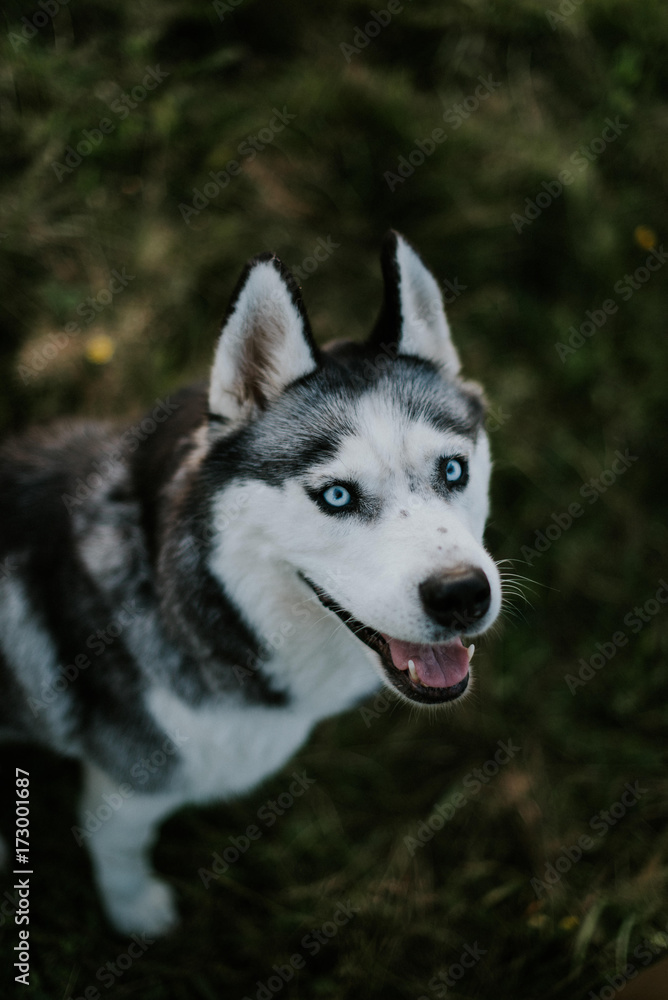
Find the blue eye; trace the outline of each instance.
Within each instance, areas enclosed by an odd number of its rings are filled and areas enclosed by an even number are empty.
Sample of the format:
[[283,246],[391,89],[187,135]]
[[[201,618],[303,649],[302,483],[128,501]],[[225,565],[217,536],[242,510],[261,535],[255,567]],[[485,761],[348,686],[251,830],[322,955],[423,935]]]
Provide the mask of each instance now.
[[465,471],[463,463],[459,460],[455,459],[450,459],[445,466],[445,478],[448,483],[456,483],[460,482],[464,479]]
[[455,482],[462,478],[461,477],[463,472],[460,462],[452,458],[446,465],[445,475],[448,482]]
[[351,503],[352,497],[349,491],[344,486],[336,484],[326,489],[322,495],[326,503],[330,506],[337,508],[341,508],[345,507]]

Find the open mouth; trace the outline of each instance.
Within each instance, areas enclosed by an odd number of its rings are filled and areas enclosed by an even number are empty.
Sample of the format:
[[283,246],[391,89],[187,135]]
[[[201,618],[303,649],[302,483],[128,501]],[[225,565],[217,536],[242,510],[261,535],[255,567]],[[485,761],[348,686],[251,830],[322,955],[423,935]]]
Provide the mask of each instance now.
[[432,645],[411,643],[396,639],[370,628],[356,619],[309,579],[303,577],[325,607],[335,613],[354,635],[380,656],[383,668],[390,683],[409,700],[424,704],[440,704],[455,700],[465,692],[469,682],[469,665],[475,646],[464,647],[459,636],[445,644]]

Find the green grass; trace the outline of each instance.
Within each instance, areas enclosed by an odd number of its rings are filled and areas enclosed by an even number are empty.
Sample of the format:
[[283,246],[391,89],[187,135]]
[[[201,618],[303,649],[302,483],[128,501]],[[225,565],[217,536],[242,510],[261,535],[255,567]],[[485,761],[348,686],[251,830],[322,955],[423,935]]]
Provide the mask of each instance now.
[[[378,249],[384,230],[394,225],[416,245],[441,281],[465,287],[448,309],[467,373],[487,386],[496,466],[488,541],[494,555],[531,580],[528,604],[512,595],[502,628],[479,644],[476,690],[464,705],[431,717],[394,705],[373,718],[356,711],[322,725],[286,771],[240,802],[180,813],[165,825],[155,861],[179,891],[185,921],[174,939],[154,944],[107,988],[96,973],[128,948],[103,922],[85,855],[72,838],[78,769],[31,748],[3,750],[2,765],[31,767],[33,789],[32,988],[36,1000],[79,997],[96,984],[102,996],[187,1000],[250,996],[297,952],[305,965],[278,994],[298,998],[436,998],[431,979],[476,944],[486,953],[446,995],[507,1000],[585,996],[626,963],[645,938],[660,952],[668,942],[666,761],[668,605],[637,630],[628,614],[651,599],[668,573],[665,456],[666,400],[665,265],[634,289],[626,283],[668,233],[666,164],[668,105],[668,12],[659,1],[586,0],[553,29],[539,0],[410,3],[348,63],[342,49],[369,20],[370,5],[344,0],[327,5],[244,1],[219,17],[211,3],[81,1],[69,4],[23,45],[11,38],[41,7],[15,0],[7,6],[0,44],[2,325],[0,423],[7,430],[70,412],[135,417],[149,402],[206,371],[220,317],[245,258],[269,247],[298,268],[322,239],[340,244],[303,285],[316,336],[365,336],[380,300]],[[296,768],[316,781],[227,871],[205,888],[197,872],[254,823],[263,804],[285,791]],[[242,169],[187,226],[179,209],[235,157]],[[586,833],[594,844],[539,900],[530,884]],[[448,136],[393,192],[383,177],[438,127]],[[106,117],[114,129],[60,181],[52,166]],[[565,680],[621,630],[629,642],[572,694]],[[519,233],[511,219],[567,168],[573,181]],[[608,299],[619,308],[563,362],[556,348]],[[316,955],[301,942],[348,900],[359,910]],[[474,795],[465,780],[508,739],[522,749]],[[645,792],[602,837],[589,824],[637,780]],[[158,64],[168,76],[123,118],[112,104]],[[255,158],[238,151],[245,138],[267,127],[275,108],[296,115]],[[434,807],[466,791],[465,801],[424,846],[409,848]],[[456,128],[442,115],[474,93],[481,76],[501,84]],[[584,512],[541,554],[531,554],[537,537],[576,502]],[[637,459],[592,501],[582,485],[602,476],[627,449]],[[89,321],[82,315],[91,296],[103,305],[112,272],[125,268],[132,281]],[[79,327],[40,371],[22,375],[70,322]],[[17,929],[6,915],[0,927],[2,965],[10,968]],[[110,337],[116,350],[103,366],[88,360],[100,334]],[[626,126],[597,153],[607,118]],[[2,827],[8,831],[12,796],[5,784]],[[592,160],[572,160],[583,145]]]

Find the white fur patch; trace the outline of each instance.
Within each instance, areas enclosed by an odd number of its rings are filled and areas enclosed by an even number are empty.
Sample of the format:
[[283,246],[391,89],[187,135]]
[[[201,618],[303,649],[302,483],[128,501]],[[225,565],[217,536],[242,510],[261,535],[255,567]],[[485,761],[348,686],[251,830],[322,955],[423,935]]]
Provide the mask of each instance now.
[[64,753],[72,752],[67,719],[67,701],[62,692],[68,685],[67,679],[60,673],[58,656],[54,645],[31,604],[21,580],[15,578],[0,580],[0,648],[17,681],[24,688],[27,704],[31,704],[36,726],[42,730],[56,749]]
[[[294,567],[300,568],[301,558],[306,550],[321,557],[321,577],[329,584],[326,547],[335,552],[336,542],[324,532],[315,540],[308,531],[300,533],[300,515],[276,517],[277,504],[276,489],[261,483],[253,483],[250,498],[230,530],[221,535],[210,559],[211,572],[224,581],[226,591],[271,654],[261,671],[273,679],[278,690],[288,689],[296,713],[313,723],[344,710],[357,700],[373,692],[378,683],[374,670],[375,658],[366,646],[356,641],[348,629],[322,606],[309,587],[296,577]],[[238,490],[245,496],[250,487],[240,484],[224,492],[224,502],[229,505]],[[289,487],[308,502],[304,512],[310,516],[313,504],[299,484],[293,483]],[[285,559],[284,547],[294,546],[296,559]],[[262,565],[262,574],[257,573],[257,565]]]
[[260,782],[283,766],[307,738],[313,723],[312,719],[291,710],[245,705],[233,698],[229,699],[224,706],[211,704],[198,707],[189,706],[166,688],[154,688],[148,695],[147,704],[159,725],[177,737],[179,745],[179,768],[172,782],[191,801],[207,802],[238,796],[250,791]]
[[[80,809],[82,828],[85,832],[97,883],[109,918],[118,931],[127,935],[138,933],[158,935],[168,932],[178,920],[172,889],[152,872],[150,853],[160,821],[185,802],[183,796],[174,793],[145,795],[135,792],[128,796],[126,784],[122,793],[114,780],[92,765],[85,767],[85,784]],[[98,819],[90,831],[87,819],[91,814]]]

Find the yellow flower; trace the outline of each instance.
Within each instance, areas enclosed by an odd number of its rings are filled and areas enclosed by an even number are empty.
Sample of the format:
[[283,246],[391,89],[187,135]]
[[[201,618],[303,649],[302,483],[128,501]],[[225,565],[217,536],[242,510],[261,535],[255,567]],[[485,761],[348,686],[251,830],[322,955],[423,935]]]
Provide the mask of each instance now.
[[560,920],[558,925],[559,929],[570,932],[576,928],[580,924],[579,918],[573,915],[569,915],[564,917]]
[[114,355],[115,349],[115,345],[111,337],[105,334],[97,334],[88,339],[85,346],[85,356],[92,364],[102,365],[108,363]]
[[646,250],[652,249],[657,244],[657,234],[649,226],[640,225],[635,228],[633,235],[636,243],[642,248]]

